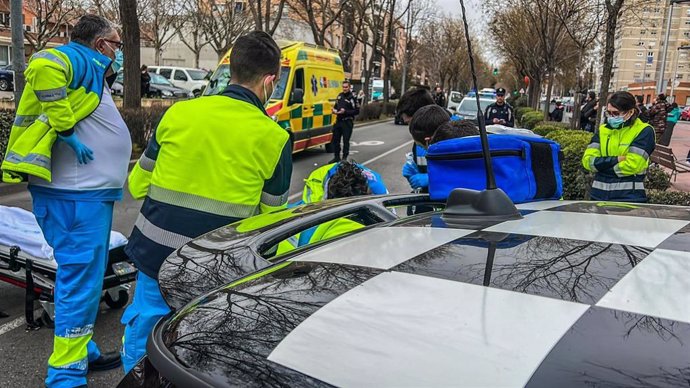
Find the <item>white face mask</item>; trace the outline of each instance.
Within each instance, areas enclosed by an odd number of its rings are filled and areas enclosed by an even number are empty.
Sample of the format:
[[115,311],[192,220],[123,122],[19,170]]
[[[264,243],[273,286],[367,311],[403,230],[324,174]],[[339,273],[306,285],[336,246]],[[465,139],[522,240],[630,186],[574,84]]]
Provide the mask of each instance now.
[[270,97],[273,93],[275,89],[275,85],[273,80],[271,80],[272,89],[270,94],[268,94],[266,89],[266,85],[265,81],[263,84],[264,102],[264,107],[266,107],[268,106]]

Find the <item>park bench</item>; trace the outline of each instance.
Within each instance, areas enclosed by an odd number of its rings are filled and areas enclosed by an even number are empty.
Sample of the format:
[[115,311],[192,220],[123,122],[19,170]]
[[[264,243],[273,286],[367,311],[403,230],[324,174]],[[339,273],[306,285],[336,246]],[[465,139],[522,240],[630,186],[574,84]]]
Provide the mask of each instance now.
[[690,162],[678,161],[673,153],[671,148],[656,143],[656,147],[650,158],[651,162],[658,164],[671,170],[671,175],[675,182],[678,174],[690,172]]

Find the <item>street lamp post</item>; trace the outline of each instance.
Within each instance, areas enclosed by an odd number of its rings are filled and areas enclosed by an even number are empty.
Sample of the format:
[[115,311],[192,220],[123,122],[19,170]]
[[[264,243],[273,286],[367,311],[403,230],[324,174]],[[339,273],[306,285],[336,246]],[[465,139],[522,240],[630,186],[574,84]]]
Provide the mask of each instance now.
[[690,49],[690,46],[681,46],[677,48],[676,58],[674,69],[674,71],[671,84],[671,90],[670,95],[672,99],[672,102],[675,102],[675,98],[674,94],[675,90],[675,85],[677,78],[677,72],[679,60],[680,50],[686,50]]
[[657,94],[665,93],[666,86],[664,76],[665,78],[665,70],[669,41],[670,32],[674,5],[677,4],[688,3],[690,0],[669,0],[670,8],[667,19],[664,46],[662,53],[662,58],[661,67],[657,83]]

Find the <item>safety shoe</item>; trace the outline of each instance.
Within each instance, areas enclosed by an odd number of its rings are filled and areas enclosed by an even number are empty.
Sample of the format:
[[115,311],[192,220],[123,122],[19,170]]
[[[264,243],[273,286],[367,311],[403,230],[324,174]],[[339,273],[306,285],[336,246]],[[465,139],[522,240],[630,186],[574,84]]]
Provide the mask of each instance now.
[[89,371],[102,371],[109,370],[117,368],[121,365],[121,357],[119,352],[110,352],[108,353],[102,353],[99,358],[89,363]]
[[340,162],[341,159],[339,158],[334,158],[330,160],[327,164],[330,164]]

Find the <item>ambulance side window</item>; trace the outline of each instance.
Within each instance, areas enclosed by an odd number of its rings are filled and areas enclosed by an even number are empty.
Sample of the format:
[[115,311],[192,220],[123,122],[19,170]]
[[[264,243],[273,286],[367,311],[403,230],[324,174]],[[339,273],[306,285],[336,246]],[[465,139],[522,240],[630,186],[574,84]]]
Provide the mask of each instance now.
[[304,69],[300,68],[295,71],[294,81],[293,84],[292,88],[293,92],[296,89],[300,89],[304,90]]

